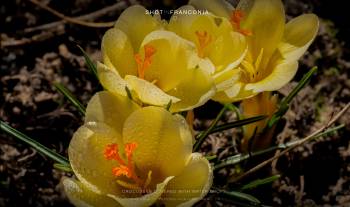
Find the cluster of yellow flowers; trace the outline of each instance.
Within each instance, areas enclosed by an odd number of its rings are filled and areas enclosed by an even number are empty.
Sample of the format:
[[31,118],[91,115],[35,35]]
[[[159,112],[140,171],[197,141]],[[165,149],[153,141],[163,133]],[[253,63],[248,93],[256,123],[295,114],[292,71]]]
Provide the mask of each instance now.
[[[246,114],[271,113],[275,108],[263,108],[276,100],[268,95],[256,96],[262,92],[278,90],[292,79],[298,68],[298,60],[314,39],[318,29],[318,18],[312,14],[301,15],[285,24],[285,15],[281,0],[241,0],[236,9],[223,0],[191,0],[188,5],[181,7],[178,11],[205,10],[209,13],[183,12],[175,12],[169,21],[162,20],[158,14],[151,16],[144,7],[138,5],[128,8],[121,14],[114,27],[106,32],[102,41],[103,62],[97,65],[98,77],[105,90],[94,95],[87,106],[85,122],[74,135],[69,147],[69,159],[73,170],[78,180],[64,178],[62,182],[70,201],[77,206],[149,206],[156,203],[160,203],[166,206],[191,206],[207,194],[211,186],[213,178],[210,162],[199,153],[192,153],[194,139],[186,120],[175,112],[187,111],[204,104],[210,99],[223,103],[244,100]],[[250,97],[259,97],[254,100]]]

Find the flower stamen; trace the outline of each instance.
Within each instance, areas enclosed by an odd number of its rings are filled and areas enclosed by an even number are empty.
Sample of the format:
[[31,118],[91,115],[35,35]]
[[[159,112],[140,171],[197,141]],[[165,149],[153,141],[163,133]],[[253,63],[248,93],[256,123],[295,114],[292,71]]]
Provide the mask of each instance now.
[[206,32],[208,31],[201,31],[203,32],[197,31],[195,33],[197,37],[199,45],[198,48],[198,56],[202,58],[206,57],[205,56],[204,51],[207,46],[211,43],[212,39],[211,35]]
[[152,58],[156,51],[156,49],[152,46],[148,44],[144,45],[144,58],[143,60],[140,53],[135,54],[135,56],[134,57],[137,64],[138,70],[138,74],[139,78],[144,79],[145,75],[145,71],[149,68],[152,62]]
[[244,17],[244,14],[242,10],[236,9],[232,12],[231,16],[230,21],[233,27],[240,33],[246,36],[250,36],[252,35],[252,31],[246,29],[242,29],[241,26],[241,22]]
[[[124,176],[128,178],[133,180],[137,186],[143,186],[143,182],[142,181],[137,175],[134,168],[134,163],[132,158],[134,152],[137,147],[137,143],[126,143],[124,149],[126,157],[126,161],[123,160],[120,156],[118,150],[118,145],[116,144],[111,144],[106,146],[104,153],[104,157],[108,160],[115,160],[118,162],[119,166],[113,168],[112,171],[113,175],[117,177]],[[128,183],[123,181],[123,182],[125,183],[123,184]]]

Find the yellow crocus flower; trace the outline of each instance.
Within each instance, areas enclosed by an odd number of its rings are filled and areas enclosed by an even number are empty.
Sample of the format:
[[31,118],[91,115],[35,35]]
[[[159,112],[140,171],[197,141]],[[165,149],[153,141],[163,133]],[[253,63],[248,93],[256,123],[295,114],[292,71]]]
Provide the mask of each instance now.
[[241,0],[236,8],[234,8],[224,0],[190,0],[189,4],[198,9],[205,9],[218,16],[225,18],[231,22],[234,31],[240,32],[245,35],[248,42],[248,51],[246,56],[237,69],[228,71],[220,76],[221,81],[235,79],[237,81],[231,81],[231,85],[222,92],[217,93],[213,99],[222,102],[231,102],[240,100],[251,97],[261,92],[278,90],[292,79],[297,72],[298,64],[298,60],[307,49],[316,36],[320,22],[315,14],[304,14],[293,19],[286,24],[283,5],[281,0]]
[[117,21],[114,28],[107,31],[104,36],[102,42],[103,63],[98,63],[98,75],[102,85],[109,91],[116,94],[126,95],[126,87],[130,90],[135,100],[136,101],[146,105],[167,106],[171,99],[172,103],[170,110],[173,112],[183,111],[192,109],[203,104],[215,94],[215,86],[211,75],[214,71],[214,67],[211,62],[198,56],[195,45],[191,42],[182,38],[174,33],[164,29],[165,23],[161,21],[159,16],[152,16],[146,12],[146,9],[141,6],[136,5],[128,8],[121,15]]
[[133,207],[144,207],[149,206],[157,202],[166,206],[190,206],[205,196],[211,186],[212,180],[212,170],[208,161],[200,153],[192,153],[192,135],[189,127],[183,117],[179,115],[174,115],[160,107],[150,106],[141,108],[126,97],[104,91],[96,94],[87,105],[85,124],[78,129],[74,135],[69,146],[68,153],[71,166],[78,180],[65,177],[62,181],[66,194],[72,203],[77,206],[114,207],[118,206]]
[[232,84],[237,78],[232,73],[232,77],[229,81],[221,78],[222,74],[226,74],[227,72],[236,73],[233,69],[237,67],[243,59],[247,50],[247,42],[244,35],[239,32],[233,31],[233,28],[229,20],[223,17],[216,16],[204,10],[196,12],[194,7],[190,5],[186,5],[175,11],[169,23],[168,30],[173,31],[182,37],[196,44],[198,55],[211,61],[215,65],[215,70],[213,77],[215,80],[216,87],[218,92],[222,91]]

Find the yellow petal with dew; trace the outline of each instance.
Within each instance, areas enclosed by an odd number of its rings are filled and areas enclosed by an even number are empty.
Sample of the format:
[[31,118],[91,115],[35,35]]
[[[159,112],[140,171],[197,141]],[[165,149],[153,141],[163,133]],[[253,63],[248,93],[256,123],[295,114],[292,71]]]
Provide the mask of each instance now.
[[99,206],[108,207],[119,207],[120,205],[114,200],[104,195],[98,194],[92,191],[86,186],[82,183],[78,181],[65,177],[64,177],[61,182],[63,186],[65,192],[71,203],[75,205],[77,207],[101,207]]
[[178,98],[182,100],[176,103],[171,106],[170,110],[174,112],[181,111],[186,111],[197,107],[202,105],[210,99],[216,93],[214,82],[211,76],[212,75],[198,66],[198,68],[194,68],[188,71],[188,73],[178,85],[167,93]]
[[175,103],[180,101],[180,99],[174,96],[169,95],[163,91],[155,85],[154,84],[142,79],[138,78],[134,76],[126,76],[125,79],[127,83],[128,83],[135,94],[136,94],[137,98],[141,100],[141,102],[151,105],[161,106],[165,106],[170,102]]
[[155,30],[162,28],[162,25],[158,18],[152,16],[152,15],[148,14],[147,10],[143,7],[139,5],[135,5],[126,9],[120,16],[115,24],[115,28],[122,30],[129,38],[132,44],[135,51],[137,51],[146,35]]
[[162,197],[163,202],[167,207],[178,206],[184,207],[191,206],[195,203],[200,200],[208,193],[213,181],[213,176],[212,169],[208,160],[198,153],[192,153],[191,157],[189,162],[181,174],[172,179],[167,186],[166,191]]
[[145,79],[151,82],[156,80],[156,85],[164,91],[166,92],[176,86],[186,74],[187,70],[193,66],[193,64],[197,64],[193,60],[196,54],[196,49],[192,42],[190,42],[184,39],[172,32],[166,31],[154,31],[145,37],[140,50],[141,55],[144,53],[143,46],[147,45],[151,46],[155,49],[155,53],[152,57],[152,61],[149,67],[145,72]]
[[92,97],[87,106],[86,110],[85,119],[85,123],[90,122],[101,122],[106,124],[114,128],[117,132],[121,132],[122,127],[125,120],[131,113],[140,107],[128,98],[128,97],[110,93],[111,92],[103,91],[97,93]]
[[[227,19],[210,14],[208,15],[189,15],[182,10],[196,10],[191,6],[187,6],[180,7],[178,13],[171,18],[169,25],[169,29],[175,32],[182,37],[195,43],[199,54],[210,59],[216,67],[216,72],[236,67],[243,59],[247,50],[247,43],[244,36],[237,32],[233,32],[231,24]],[[208,44],[203,49],[199,40],[198,33],[203,33],[203,31],[207,38]]]
[[[115,163],[108,161],[104,156],[104,150],[107,145],[114,143],[120,143],[121,137],[119,134],[114,131],[108,130],[102,130],[104,126],[100,126],[102,129],[96,131],[99,133],[97,133],[91,130],[86,126],[82,125],[74,134],[68,149],[69,160],[74,173],[80,181],[90,189],[96,193],[104,194],[109,193],[116,194],[120,193],[120,187],[116,184],[114,175],[111,170],[115,167]],[[98,128],[99,126],[94,126],[94,128]]]
[[98,62],[97,65],[97,71],[99,79],[100,82],[105,89],[112,93],[117,94],[124,96],[127,96],[126,87],[128,87],[128,85],[126,81],[122,78],[116,70],[108,67],[108,66]]
[[162,182],[156,185],[156,189],[151,193],[144,195],[140,197],[124,198],[119,197],[115,195],[110,194],[107,196],[109,196],[117,201],[124,207],[148,207],[155,203],[161,196],[165,189],[168,183],[175,177],[172,176],[170,176],[166,178]]
[[124,77],[126,74],[135,75],[137,74],[136,65],[134,58],[134,50],[128,37],[125,33],[120,30],[115,28],[110,28],[104,35],[102,41],[102,50],[103,62],[108,66],[117,70],[121,77]]
[[152,179],[161,179],[156,181],[160,182],[165,178],[169,176],[175,176],[182,171],[192,151],[192,146],[190,142],[185,141],[189,139],[181,136],[187,136],[190,134],[182,132],[184,129],[179,122],[179,119],[175,117],[169,112],[163,108],[150,106],[140,109],[129,116],[125,123],[123,131],[123,137],[124,143],[128,143],[134,142],[138,144],[138,148],[134,151],[134,160],[138,169],[145,173],[152,169]]
[[285,29],[283,38],[282,42],[279,46],[279,50],[283,57],[289,61],[297,61],[305,52],[314,39],[317,33],[319,26],[319,21],[317,16],[313,14],[305,14],[295,18],[288,22]]

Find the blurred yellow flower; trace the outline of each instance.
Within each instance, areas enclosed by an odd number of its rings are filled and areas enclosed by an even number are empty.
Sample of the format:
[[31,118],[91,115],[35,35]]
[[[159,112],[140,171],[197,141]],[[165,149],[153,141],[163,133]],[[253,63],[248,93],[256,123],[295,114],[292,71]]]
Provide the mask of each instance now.
[[[241,63],[247,51],[247,42],[244,34],[233,30],[232,24],[230,22],[227,18],[216,16],[210,13],[205,13],[203,10],[202,13],[196,12],[194,7],[190,5],[186,5],[176,10],[170,20],[168,27],[169,30],[174,32],[184,38],[196,44],[198,55],[211,61],[215,65],[215,70],[213,77],[215,80],[216,87],[218,92],[222,91],[231,85],[238,78],[238,74],[234,75],[236,73],[234,69]],[[227,73],[233,74],[230,80],[224,79],[220,76]]]
[[113,207],[117,206],[136,207],[149,206],[157,202],[169,206],[190,206],[205,196],[211,186],[212,180],[212,170],[208,161],[200,153],[192,153],[192,134],[184,118],[179,115],[173,115],[163,108],[151,106],[141,108],[126,97],[105,91],[96,94],[87,105],[85,124],[77,130],[72,139],[68,151],[70,164],[78,180],[65,177],[62,181],[67,196],[74,205],[79,206]]
[[251,98],[245,99],[241,102],[242,113],[242,117],[247,118],[262,115],[266,115],[267,117],[266,119],[250,124],[244,126],[243,135],[244,135],[242,140],[241,147],[243,151],[248,151],[250,139],[254,138],[254,142],[251,143],[251,150],[265,149],[266,147],[270,146],[274,130],[274,127],[268,130],[265,129],[269,120],[276,111],[277,109],[277,95],[271,95],[271,92],[263,92]]
[[305,14],[293,19],[286,24],[283,5],[281,0],[241,0],[235,9],[228,3],[223,0],[190,0],[189,4],[194,6],[197,9],[205,9],[214,14],[227,19],[231,24],[233,30],[245,35],[248,43],[248,52],[244,59],[240,64],[237,69],[228,71],[220,76],[221,81],[235,79],[223,92],[218,92],[214,99],[221,102],[229,102],[236,101],[251,97],[261,92],[278,90],[292,79],[297,71],[298,65],[298,60],[307,49],[317,34],[319,23],[317,16],[313,14]]
[[166,23],[162,22],[157,15],[152,16],[146,12],[145,8],[138,6],[132,6],[125,10],[116,22],[115,27],[107,31],[103,37],[102,44],[103,63],[98,63],[98,75],[102,85],[109,91],[115,94],[126,95],[126,87],[130,90],[135,100],[146,105],[165,106],[171,99],[172,103],[170,110],[173,112],[183,111],[192,109],[203,104],[215,94],[215,86],[211,75],[214,71],[214,67],[211,62],[199,57],[194,43],[184,39],[172,32],[164,30]]

